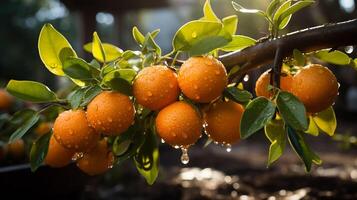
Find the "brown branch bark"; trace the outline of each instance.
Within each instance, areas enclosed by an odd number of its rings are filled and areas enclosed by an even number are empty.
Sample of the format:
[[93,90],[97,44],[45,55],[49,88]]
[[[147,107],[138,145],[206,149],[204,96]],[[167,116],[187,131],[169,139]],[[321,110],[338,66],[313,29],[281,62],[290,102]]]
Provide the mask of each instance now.
[[230,83],[241,79],[248,71],[270,63],[274,61],[275,53],[278,48],[279,47],[285,50],[281,53],[283,57],[291,56],[293,50],[297,49],[305,53],[327,48],[333,48],[337,47],[357,44],[357,19],[347,21],[319,26],[293,32],[275,39],[258,43],[255,45],[247,48],[240,51],[228,53],[219,57],[221,61],[226,67],[228,72],[233,66],[237,65],[241,66],[240,70],[231,76]]

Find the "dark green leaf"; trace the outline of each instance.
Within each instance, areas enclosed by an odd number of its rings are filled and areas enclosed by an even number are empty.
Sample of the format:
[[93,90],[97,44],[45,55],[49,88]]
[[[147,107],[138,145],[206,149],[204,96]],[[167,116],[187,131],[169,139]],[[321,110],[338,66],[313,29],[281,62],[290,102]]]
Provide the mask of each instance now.
[[80,58],[68,58],[64,63],[63,70],[66,75],[72,78],[82,80],[88,80],[93,79],[92,73],[91,71],[91,67],[87,62]]
[[318,165],[322,163],[321,159],[313,152],[311,150],[305,141],[301,133],[300,132],[296,132],[294,129],[289,126],[288,125],[287,129],[289,141],[291,145],[294,150],[304,163],[305,165],[306,170],[308,173],[311,169],[312,163],[318,164]]
[[245,90],[242,90],[236,87],[227,87],[224,91],[224,95],[228,98],[238,103],[245,103],[249,101],[253,98],[252,94],[249,92]]
[[84,97],[89,88],[87,87],[83,88],[80,88],[74,91],[73,92],[70,96],[69,94],[68,101],[69,101],[72,108],[72,109],[76,109],[79,108]]
[[291,126],[295,129],[303,131],[307,130],[308,126],[308,124],[306,116],[306,111],[304,105],[299,100],[299,99],[290,93],[282,91],[278,93],[277,101],[277,105],[280,113],[285,122]]
[[304,66],[305,64],[305,58],[303,54],[297,49],[294,49],[293,52],[293,56],[295,60],[297,65],[300,66]]
[[274,162],[279,159],[281,155],[282,155],[286,145],[286,135],[284,126],[284,122],[281,120],[272,120],[268,123],[267,123],[264,130],[265,130],[266,137],[268,138],[271,143],[269,150],[268,165],[269,166]]
[[263,97],[257,97],[257,98],[250,102],[247,106],[243,114],[241,122],[240,127],[241,138],[245,139],[247,138],[265,126],[266,123],[271,120],[274,115],[276,107],[271,101]]
[[9,139],[9,143],[11,143],[17,140],[22,138],[38,121],[40,118],[40,116],[36,112],[28,110],[26,110],[27,113],[20,117],[19,118],[22,122],[15,132],[13,132]]
[[36,141],[32,144],[30,152],[30,163],[32,172],[36,171],[38,169],[45,159],[48,151],[49,142],[52,134],[50,133],[49,133],[42,136]]
[[99,94],[103,91],[102,90],[99,86],[95,85],[96,86],[92,86],[87,90],[86,91],[81,104],[79,105],[83,107],[85,106],[90,102]]
[[126,95],[131,96],[132,96],[132,85],[126,80],[122,78],[114,78],[109,81],[105,83],[112,89],[120,92]]
[[10,80],[6,88],[8,92],[14,96],[23,100],[28,101],[39,103],[48,102],[54,102],[58,100],[55,93],[48,88],[48,87],[41,83],[32,81],[24,81]]

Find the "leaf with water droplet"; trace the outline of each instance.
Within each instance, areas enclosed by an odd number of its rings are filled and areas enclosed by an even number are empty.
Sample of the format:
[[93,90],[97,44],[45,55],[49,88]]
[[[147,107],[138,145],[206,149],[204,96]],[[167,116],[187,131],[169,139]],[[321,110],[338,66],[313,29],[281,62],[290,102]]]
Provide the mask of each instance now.
[[278,93],[277,101],[277,105],[280,113],[284,121],[295,129],[304,131],[307,130],[308,126],[308,122],[306,116],[306,111],[304,106],[303,103],[301,103],[299,99],[289,92],[282,91]]
[[336,117],[334,111],[332,107],[330,107],[325,110],[313,116],[313,120],[319,128],[320,129],[324,132],[330,136],[333,136],[337,127],[337,122]]
[[291,127],[287,125],[287,130],[289,142],[290,142],[291,146],[297,154],[302,161],[304,162],[306,171],[309,172],[311,169],[312,163],[319,165],[322,163],[321,159],[313,152],[305,141],[304,136],[303,138],[303,133],[295,130]]
[[250,102],[247,106],[243,114],[240,124],[240,130],[241,136],[244,140],[250,136],[262,128],[263,128],[266,123],[271,120],[274,115],[276,107],[271,101],[264,97],[258,97]]

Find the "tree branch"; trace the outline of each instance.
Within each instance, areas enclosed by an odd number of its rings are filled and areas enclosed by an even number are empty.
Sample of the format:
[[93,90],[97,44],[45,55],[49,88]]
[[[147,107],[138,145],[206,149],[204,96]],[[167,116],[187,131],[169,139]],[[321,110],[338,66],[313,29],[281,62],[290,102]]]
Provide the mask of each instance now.
[[333,48],[337,47],[357,44],[357,19],[353,20],[314,27],[290,33],[279,38],[258,43],[255,45],[239,51],[228,53],[219,57],[219,59],[226,67],[228,72],[233,66],[237,65],[241,66],[240,70],[231,76],[230,83],[239,80],[249,71],[253,69],[258,68],[263,65],[271,63],[274,59],[275,53],[279,47],[283,49],[282,56],[285,57],[290,56],[295,48],[305,53],[327,48]]

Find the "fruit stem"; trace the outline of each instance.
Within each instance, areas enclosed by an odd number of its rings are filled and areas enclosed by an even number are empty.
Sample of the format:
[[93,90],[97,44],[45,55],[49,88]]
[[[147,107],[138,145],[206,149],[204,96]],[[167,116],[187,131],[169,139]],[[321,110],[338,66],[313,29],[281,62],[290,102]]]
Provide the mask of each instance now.
[[[270,84],[274,86],[276,88],[280,88],[280,80],[281,70],[283,62],[283,50],[282,46],[279,46],[276,51],[275,54],[274,63],[272,67],[272,74],[270,77]],[[275,89],[274,92],[276,91]]]

